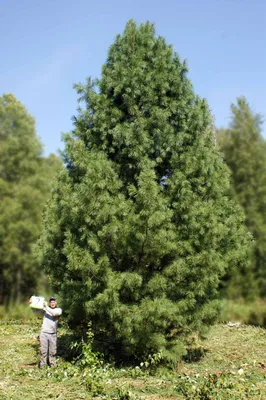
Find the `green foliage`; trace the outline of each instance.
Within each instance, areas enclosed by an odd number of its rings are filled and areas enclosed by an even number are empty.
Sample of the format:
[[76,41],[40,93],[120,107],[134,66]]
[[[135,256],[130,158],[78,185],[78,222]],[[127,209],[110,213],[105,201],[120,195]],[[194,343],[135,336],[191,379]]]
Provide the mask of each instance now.
[[41,158],[42,146],[36,135],[34,119],[28,114],[24,106],[11,94],[7,94],[0,97],[0,218],[0,303],[18,302],[22,296],[29,295],[36,286],[38,276],[37,263],[33,256],[32,246],[40,234],[43,207],[50,192],[53,177],[61,166],[61,162],[58,157],[52,155],[47,158]]
[[96,345],[101,351],[132,363],[145,359],[151,354],[160,354],[163,360],[175,365],[185,352],[185,338],[194,330],[202,332],[217,318],[218,308],[216,297],[220,279],[227,269],[242,266],[245,262],[249,239],[242,225],[243,214],[228,197],[228,172],[215,145],[211,114],[205,101],[196,96],[187,77],[187,68],[162,37],[156,38],[153,24],[147,23],[138,27],[130,20],[124,31],[110,48],[101,79],[95,82],[89,79],[86,85],[75,85],[84,106],[76,117],[74,130],[65,137],[64,159],[67,167],[61,174],[46,211],[44,231],[40,240],[40,259],[50,276],[55,289],[62,297],[70,326],[74,329],[81,325],[85,328],[91,320]]
[[84,378],[86,386],[92,395],[101,395],[104,391],[104,382],[108,377],[108,368],[106,368],[101,360],[101,356],[99,353],[93,352],[92,348],[93,338],[94,336],[89,326],[86,337],[86,341],[82,341],[81,343],[73,343],[74,346],[81,346],[81,353],[78,359],[75,364],[82,372],[82,377]]
[[250,255],[250,263],[247,268],[243,270],[239,270],[240,274],[233,274],[231,284],[231,288],[228,292],[230,296],[239,296],[246,297],[252,295],[258,295],[265,296],[266,284],[266,183],[266,143],[261,133],[262,120],[260,115],[253,113],[245,98],[237,98],[237,105],[231,104],[232,120],[228,129],[218,130],[217,135],[219,146],[223,153],[225,160],[231,171],[231,177],[234,194],[238,202],[243,208],[245,215],[245,222],[248,229],[255,239],[252,251]]

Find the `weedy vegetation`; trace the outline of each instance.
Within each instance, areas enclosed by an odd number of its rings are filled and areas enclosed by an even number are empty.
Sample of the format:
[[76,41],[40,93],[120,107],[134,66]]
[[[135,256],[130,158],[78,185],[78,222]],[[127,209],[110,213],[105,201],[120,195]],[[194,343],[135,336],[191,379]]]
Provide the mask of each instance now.
[[62,326],[59,335],[58,364],[56,368],[38,369],[38,352],[39,346],[38,337],[41,321],[36,315],[32,320],[21,320],[3,319],[0,323],[0,343],[1,349],[0,372],[0,398],[5,400],[36,399],[40,400],[57,399],[67,400],[96,399],[116,400],[161,399],[193,399],[197,400],[250,399],[266,399],[266,363],[265,359],[266,337],[265,330],[260,327],[251,326],[240,323],[224,323],[213,326],[204,340],[194,337],[183,360],[173,369],[166,368],[162,362],[160,353],[151,355],[137,366],[126,367],[107,364],[99,354],[92,351],[92,333],[88,327],[87,337],[78,341],[72,337],[66,327]]

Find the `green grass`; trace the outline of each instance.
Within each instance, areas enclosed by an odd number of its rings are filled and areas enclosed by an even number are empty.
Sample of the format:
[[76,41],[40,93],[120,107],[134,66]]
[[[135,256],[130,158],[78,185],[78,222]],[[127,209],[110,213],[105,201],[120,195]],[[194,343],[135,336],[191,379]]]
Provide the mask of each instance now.
[[221,322],[232,320],[230,321],[239,321],[242,323],[251,325],[260,326],[266,327],[266,299],[257,299],[253,301],[248,303],[240,299],[236,301],[230,300],[223,300],[221,304],[222,304],[220,319]]
[[[155,374],[141,368],[111,369],[93,370],[86,367],[83,372],[59,356],[57,368],[41,370],[37,368],[39,343],[37,339],[41,323],[41,318],[34,319],[25,321],[5,320],[0,321],[0,346],[1,350],[0,365],[0,399],[7,400],[37,400],[59,399],[64,400],[99,399],[128,400],[145,399],[154,400],[163,399],[167,400],[184,399],[216,400],[231,399],[266,399],[266,337],[265,330],[258,327],[243,325],[231,327],[226,324],[217,325],[212,328],[204,342],[197,340],[189,351],[185,360],[180,363],[175,371],[170,371],[160,366]],[[59,338],[59,344],[64,342],[66,331],[62,328]]]

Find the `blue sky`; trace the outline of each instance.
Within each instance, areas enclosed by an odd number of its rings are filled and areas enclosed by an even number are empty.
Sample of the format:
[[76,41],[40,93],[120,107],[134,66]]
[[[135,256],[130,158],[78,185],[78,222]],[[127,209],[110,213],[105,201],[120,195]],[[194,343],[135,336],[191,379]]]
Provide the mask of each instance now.
[[[188,60],[189,75],[196,93],[207,99],[218,127],[227,125],[230,117],[230,103],[235,101],[236,97],[244,95],[255,112],[266,115],[266,0],[108,0],[97,1],[81,0],[0,0],[0,38],[1,50],[0,73],[0,94],[11,92],[23,103],[36,120],[37,133],[44,145],[45,155],[63,148],[61,133],[72,129],[71,117],[76,114],[77,96],[72,87],[74,83],[83,82],[87,76],[100,77],[102,65],[106,59],[108,49],[117,34],[122,32],[127,21],[132,18],[140,23],[148,20],[155,23],[157,34],[165,37],[167,41],[181,57]],[[262,132],[266,135],[265,124]]]

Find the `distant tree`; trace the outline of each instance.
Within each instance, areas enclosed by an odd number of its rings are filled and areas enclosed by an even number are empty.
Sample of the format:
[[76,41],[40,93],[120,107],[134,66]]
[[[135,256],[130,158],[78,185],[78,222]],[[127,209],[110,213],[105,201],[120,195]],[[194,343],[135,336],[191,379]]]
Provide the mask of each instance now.
[[184,340],[191,331],[202,331],[215,320],[217,309],[216,295],[220,279],[228,268],[245,263],[245,254],[249,240],[243,227],[241,210],[226,196],[228,185],[228,171],[215,147],[212,120],[207,104],[193,93],[191,84],[187,77],[187,68],[162,37],[156,38],[153,25],[146,23],[137,28],[135,22],[130,21],[111,47],[99,81],[94,82],[89,79],[85,86],[77,85],[77,90],[86,107],[78,112],[73,132],[65,136],[65,161],[67,168],[61,173],[45,216],[45,228],[40,241],[42,263],[51,277],[53,284],[64,300],[70,326],[85,325],[91,320],[96,342],[104,350],[120,356],[140,359],[151,353],[161,351],[164,360],[175,362],[184,352]]
[[[243,295],[250,294],[250,290],[257,290],[257,293],[264,297],[266,292],[266,143],[261,133],[262,120],[261,116],[252,112],[248,103],[244,97],[239,97],[236,104],[231,104],[232,119],[228,129],[222,129],[217,131],[217,137],[219,146],[224,156],[225,161],[231,171],[232,186],[235,197],[244,210],[246,226],[255,239],[253,249],[250,255],[251,257],[250,267],[243,272],[243,279],[239,276],[236,278],[239,282],[239,288]],[[246,278],[248,273],[249,279]]]
[[34,119],[28,114],[24,106],[11,94],[4,94],[0,99],[0,302],[19,301],[23,295],[30,294],[30,290],[35,287],[38,276],[36,261],[33,256],[32,247],[40,233],[43,207],[51,190],[52,181],[62,162],[58,157],[51,155],[47,158],[42,158],[42,146],[36,135]]

